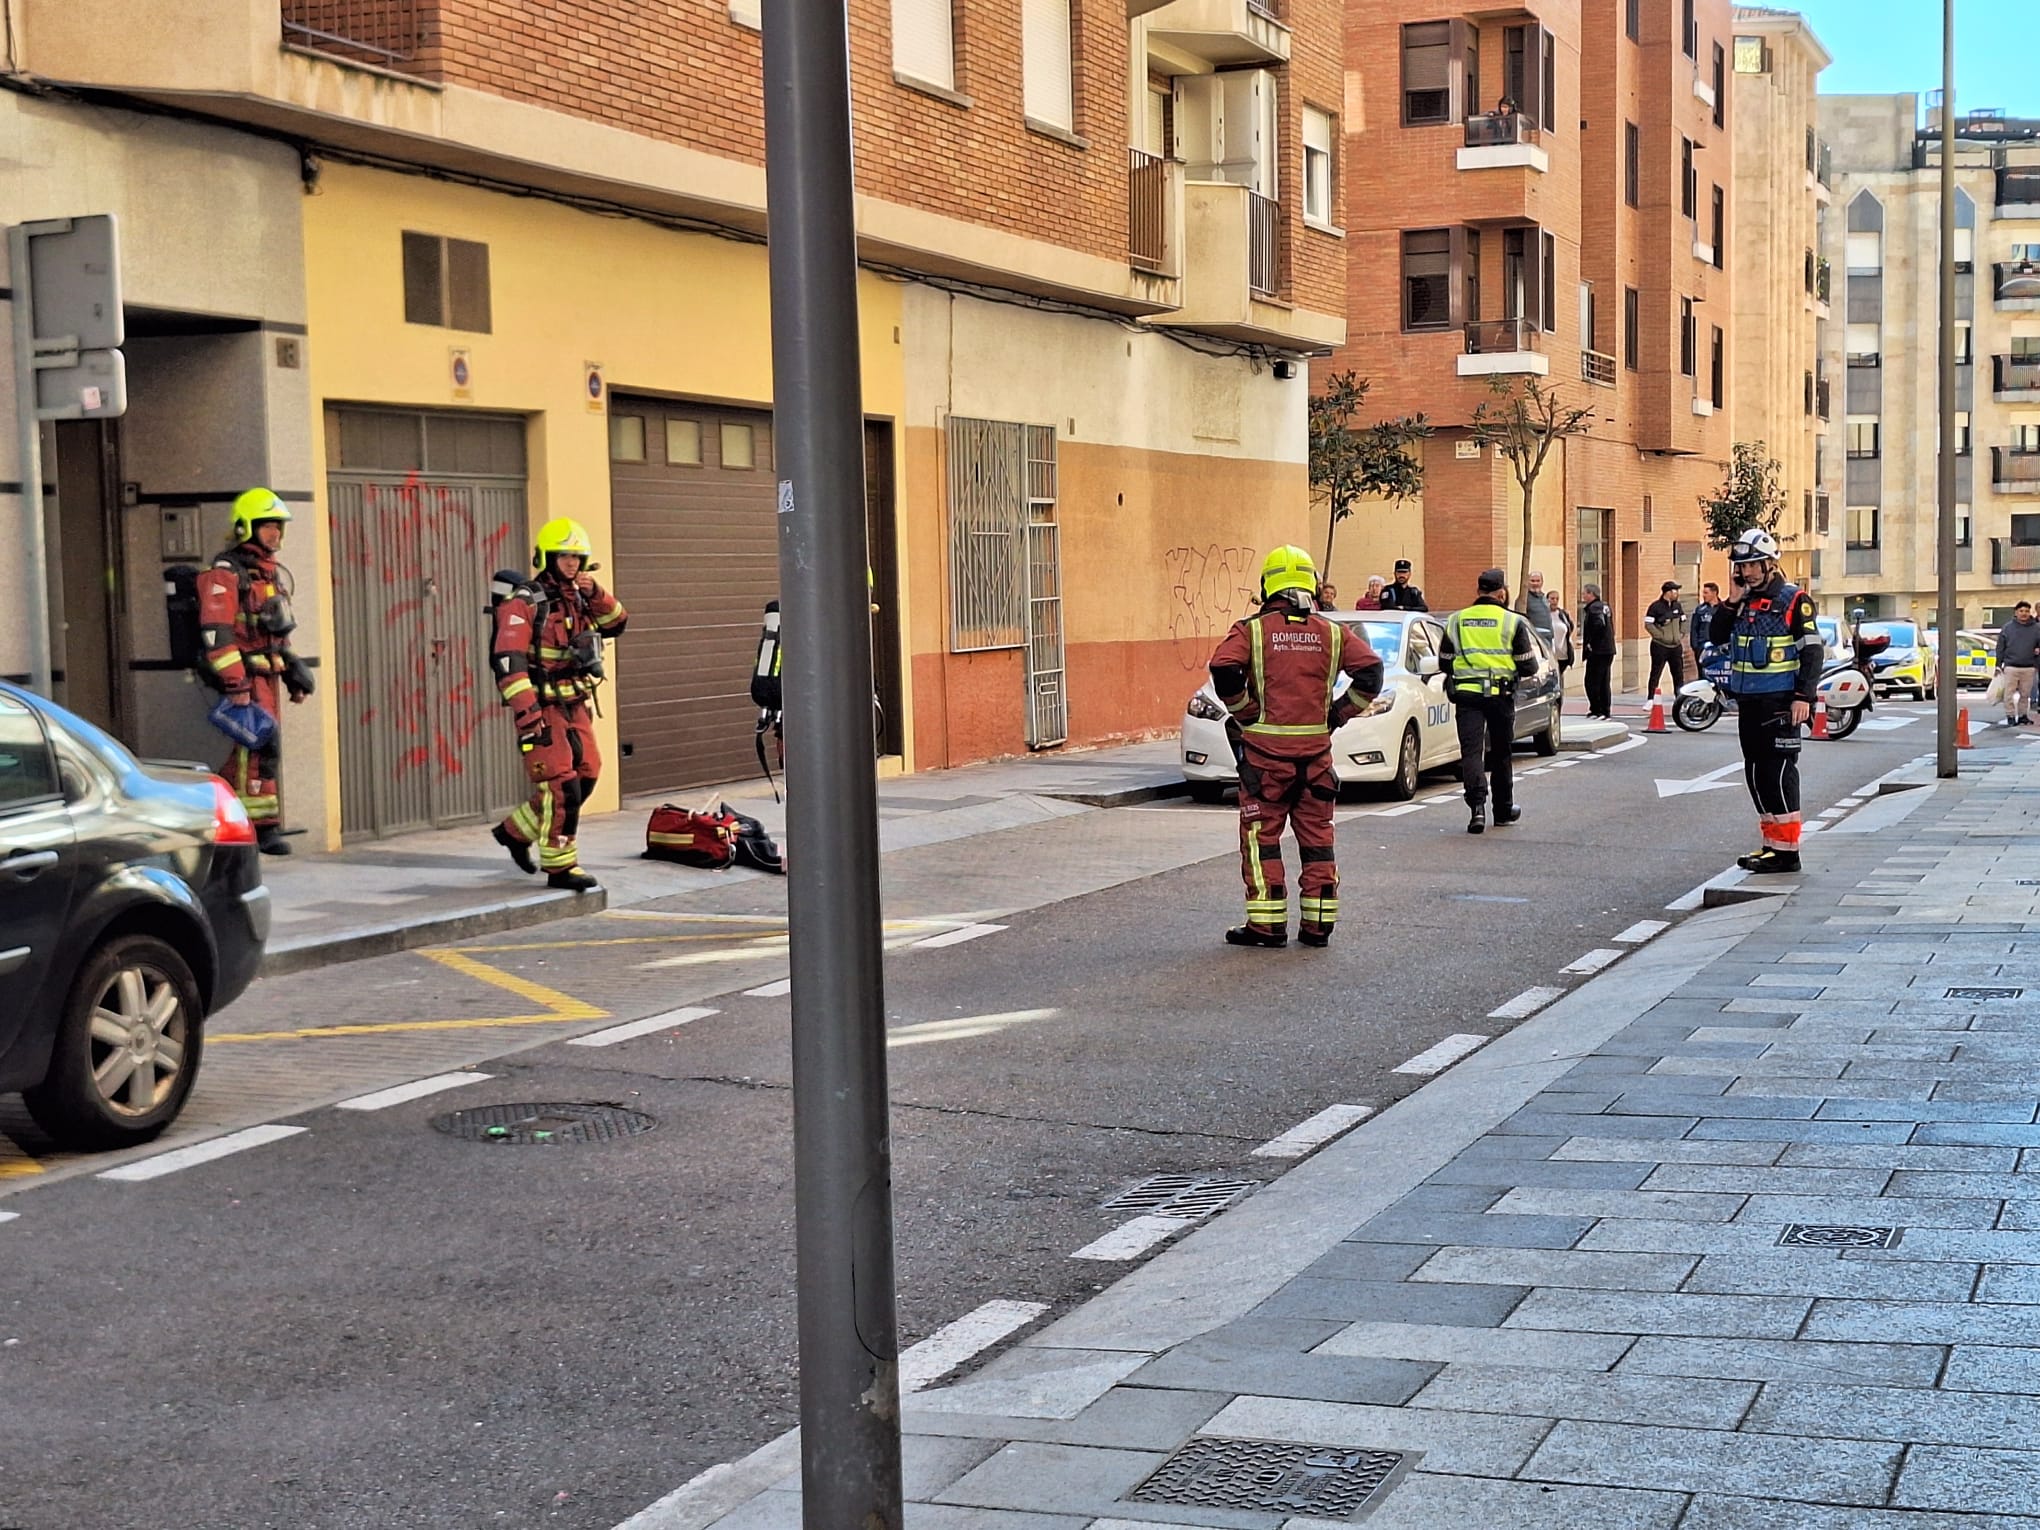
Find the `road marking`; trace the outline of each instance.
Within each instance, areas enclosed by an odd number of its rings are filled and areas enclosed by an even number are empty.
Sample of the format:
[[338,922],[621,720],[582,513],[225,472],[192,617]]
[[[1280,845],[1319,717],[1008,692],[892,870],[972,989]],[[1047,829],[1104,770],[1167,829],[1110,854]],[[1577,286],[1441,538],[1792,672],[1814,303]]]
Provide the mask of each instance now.
[[24,1178],[44,1172],[41,1163],[11,1139],[0,1134],[0,1181],[15,1178]]
[[1621,944],[1638,944],[1646,942],[1670,927],[1670,921],[1642,920],[1613,936],[1613,940]]
[[1910,725],[1920,719],[1916,716],[1904,716],[1887,719],[1869,719],[1858,723],[1858,729],[1865,731],[1893,731]]
[[887,1046],[893,1048],[992,1034],[1012,1026],[1054,1017],[1061,1013],[1057,1007],[990,1013],[903,1026],[887,1032]]
[[1735,784],[1720,778],[1744,770],[1744,762],[1736,761],[1694,778],[1686,780],[1656,779],[1655,784],[1660,799],[1730,787]]
[[1422,810],[1426,805],[1426,801],[1413,801],[1393,807],[1376,810],[1372,816],[1387,817],[1402,816]]
[[1822,811],[1818,816],[1823,819],[1832,819],[1845,816],[1849,809],[1840,806],[1836,806]]
[[1593,752],[1596,757],[1614,756],[1643,746],[1649,742],[1648,738],[1642,735],[1634,735],[1625,741],[1611,746],[1606,749]]
[[717,1009],[689,1006],[569,1039],[566,1044],[585,1047],[604,1047],[639,1037],[674,1028],[720,1013]]
[[1552,987],[1532,987],[1490,1012],[1487,1018],[1504,1019],[1521,1019],[1529,1016],[1564,994],[1564,989]]
[[1072,1253],[1070,1258],[1103,1261],[1122,1261],[1134,1259],[1179,1231],[1195,1224],[1180,1218],[1145,1215],[1133,1219]]
[[1253,1150],[1251,1156],[1286,1159],[1303,1158],[1314,1149],[1351,1129],[1373,1113],[1373,1107],[1353,1104],[1337,1104],[1330,1106]]
[[122,1181],[145,1181],[303,1133],[307,1128],[291,1125],[267,1124],[253,1127],[100,1172],[96,1177]]
[[608,909],[600,917],[609,918],[680,920],[686,922],[746,924],[763,924],[784,927],[787,921],[784,915],[766,916],[760,915],[719,914],[643,909]]
[[899,1387],[902,1394],[918,1390],[1049,1311],[1048,1304],[996,1299],[951,1322],[903,1351],[899,1358]]
[[207,1035],[207,1044],[291,1041],[354,1036],[460,1030],[561,1023],[608,1018],[608,1011],[526,979],[494,969],[460,951],[440,949],[415,953],[483,983],[505,990],[543,1006],[544,1013],[446,1020],[378,1022],[306,1027],[273,1031]]
[[337,1108],[358,1111],[376,1111],[475,1082],[483,1081],[495,1076],[480,1072],[464,1071],[424,1078],[340,1102]]
[[1626,954],[1618,948],[1597,948],[1586,953],[1561,969],[1564,973],[1581,975],[1597,973]]
[[746,996],[766,998],[785,996],[791,993],[791,977],[743,991]]
[[0,1212],[0,1222],[4,1222],[14,1220],[18,1218],[19,1214],[12,1212]]
[[988,924],[970,924],[919,940],[912,943],[913,948],[924,949],[951,946],[1003,931],[1007,925]]
[[1543,768],[1554,770],[1568,768],[1582,762],[1578,757],[1555,760],[1551,765]]
[[1428,1076],[1439,1073],[1483,1046],[1490,1038],[1484,1035],[1468,1033],[1450,1035],[1430,1048],[1393,1069],[1396,1074]]

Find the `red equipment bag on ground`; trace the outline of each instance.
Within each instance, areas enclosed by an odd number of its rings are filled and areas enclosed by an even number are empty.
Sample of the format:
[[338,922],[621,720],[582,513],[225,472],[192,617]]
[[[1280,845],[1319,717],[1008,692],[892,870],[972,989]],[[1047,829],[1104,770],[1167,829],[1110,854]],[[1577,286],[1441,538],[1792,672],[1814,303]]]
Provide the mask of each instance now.
[[717,799],[698,811],[666,803],[652,810],[643,858],[666,860],[703,869],[725,869],[734,862],[741,821]]

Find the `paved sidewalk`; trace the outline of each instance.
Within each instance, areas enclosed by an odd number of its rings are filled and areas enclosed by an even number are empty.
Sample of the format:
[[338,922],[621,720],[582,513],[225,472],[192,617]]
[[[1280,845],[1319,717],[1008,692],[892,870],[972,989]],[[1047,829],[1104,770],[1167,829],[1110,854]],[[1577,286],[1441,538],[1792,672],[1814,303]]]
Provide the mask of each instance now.
[[[947,1530],[1125,1530],[1158,1523],[1248,1530],[1364,1520],[1371,1530],[2010,1530],[2040,1521],[2040,871],[2040,750],[2008,742],[1964,756],[1964,778],[1874,797],[1809,838],[1806,874],[1768,881],[1776,896],[1697,914],[963,1380],[912,1396],[905,1408],[910,1527]],[[792,1437],[692,1483],[630,1522],[632,1530],[790,1530],[800,1522]]]

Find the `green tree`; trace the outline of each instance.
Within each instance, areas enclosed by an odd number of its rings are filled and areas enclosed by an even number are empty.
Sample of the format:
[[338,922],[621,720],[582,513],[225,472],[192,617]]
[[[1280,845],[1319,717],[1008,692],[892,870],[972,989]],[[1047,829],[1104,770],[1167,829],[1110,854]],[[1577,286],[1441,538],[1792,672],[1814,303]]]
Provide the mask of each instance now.
[[1559,388],[1532,375],[1514,379],[1498,375],[1490,378],[1491,397],[1477,406],[1471,421],[1473,439],[1482,446],[1494,446],[1508,460],[1521,494],[1522,543],[1519,575],[1514,585],[1519,601],[1527,589],[1534,537],[1534,488],[1556,442],[1588,433],[1595,416],[1591,409],[1568,404]]
[[1722,485],[1712,494],[1698,498],[1706,524],[1708,545],[1723,551],[1731,547],[1738,536],[1753,527],[1774,532],[1787,505],[1786,496],[1780,484],[1781,463],[1767,455],[1764,441],[1733,443],[1732,454]]
[[1329,376],[1324,391],[1311,397],[1308,406],[1309,483],[1314,497],[1329,509],[1324,569],[1329,573],[1336,529],[1363,498],[1380,498],[1399,504],[1422,492],[1425,471],[1420,455],[1411,448],[1433,434],[1422,413],[1362,426],[1355,423],[1371,384],[1350,371]]

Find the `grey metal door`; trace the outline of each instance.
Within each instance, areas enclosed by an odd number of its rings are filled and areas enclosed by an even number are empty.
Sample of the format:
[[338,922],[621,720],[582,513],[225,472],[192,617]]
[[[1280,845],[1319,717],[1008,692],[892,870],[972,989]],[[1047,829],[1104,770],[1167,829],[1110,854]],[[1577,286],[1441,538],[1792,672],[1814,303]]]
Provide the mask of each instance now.
[[1053,427],[1027,426],[1027,510],[1025,556],[1027,631],[1028,746],[1039,749],[1065,742],[1068,732],[1058,526],[1056,520],[1057,484],[1056,436]]

